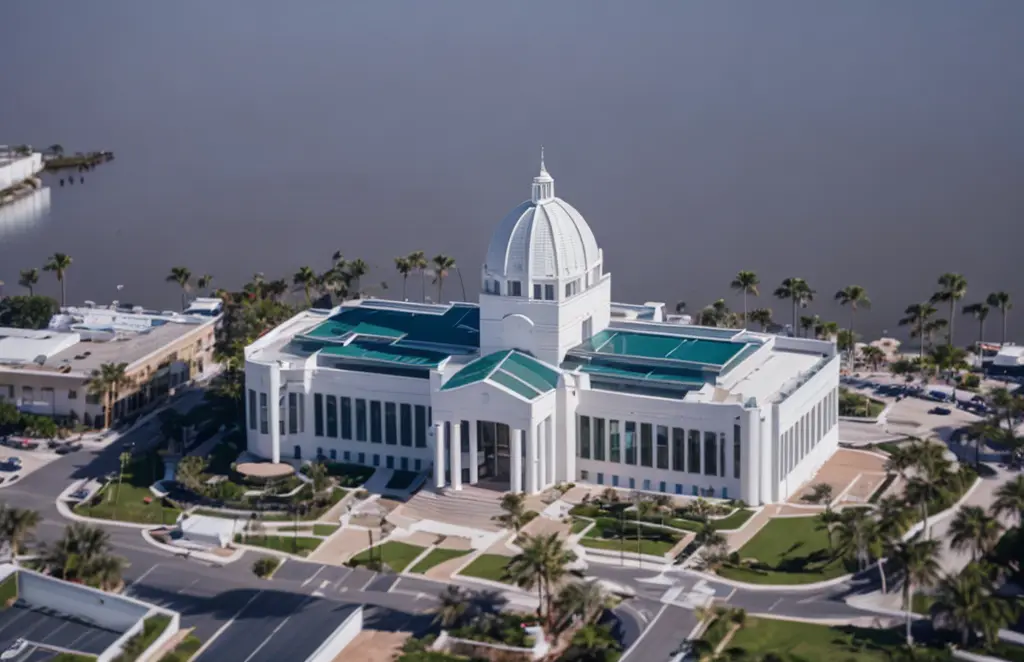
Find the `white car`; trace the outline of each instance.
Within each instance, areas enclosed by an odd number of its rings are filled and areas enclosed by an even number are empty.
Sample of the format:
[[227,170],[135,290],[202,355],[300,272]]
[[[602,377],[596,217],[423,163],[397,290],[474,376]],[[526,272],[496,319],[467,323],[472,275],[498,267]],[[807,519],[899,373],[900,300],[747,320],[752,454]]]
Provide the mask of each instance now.
[[19,638],[0,654],[0,660],[11,660],[17,657],[26,650],[29,644],[26,640]]
[[597,585],[607,594],[616,596],[622,598],[631,598],[636,596],[635,590],[628,586],[617,583],[612,581],[594,577],[590,577],[586,580]]

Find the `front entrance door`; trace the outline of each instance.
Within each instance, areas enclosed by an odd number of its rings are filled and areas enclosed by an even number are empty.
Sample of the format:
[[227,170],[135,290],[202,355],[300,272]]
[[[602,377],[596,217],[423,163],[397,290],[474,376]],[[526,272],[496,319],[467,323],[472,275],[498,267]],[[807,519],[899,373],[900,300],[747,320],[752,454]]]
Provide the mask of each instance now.
[[481,459],[479,474],[481,480],[488,479],[498,482],[508,482],[510,478],[510,429],[508,425],[489,421],[478,421],[477,435]]

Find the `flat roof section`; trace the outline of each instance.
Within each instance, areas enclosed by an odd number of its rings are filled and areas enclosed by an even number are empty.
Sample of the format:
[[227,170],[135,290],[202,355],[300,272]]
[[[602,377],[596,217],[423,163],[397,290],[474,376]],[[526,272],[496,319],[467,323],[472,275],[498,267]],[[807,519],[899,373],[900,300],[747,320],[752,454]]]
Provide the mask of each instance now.
[[578,347],[580,351],[616,357],[678,361],[720,368],[725,365],[748,346],[748,344],[723,340],[616,330],[606,330],[598,333]]
[[70,650],[89,655],[97,656],[105,651],[123,633],[104,628],[45,609],[32,608],[19,600],[9,608],[0,611],[0,650],[4,650],[20,638],[24,639],[32,645],[42,645],[27,656],[34,660],[46,660],[54,658],[57,654],[44,649],[48,646]]
[[479,348],[479,307],[455,303],[442,313],[409,309],[398,310],[390,307],[376,308],[370,303],[346,308],[306,333],[306,337],[323,341],[339,340],[349,334],[373,336],[398,340],[408,343]]
[[449,358],[449,354],[442,352],[404,346],[399,343],[376,342],[357,339],[345,345],[329,345],[320,350],[323,355],[347,359],[353,359],[424,368],[437,368],[445,359]]

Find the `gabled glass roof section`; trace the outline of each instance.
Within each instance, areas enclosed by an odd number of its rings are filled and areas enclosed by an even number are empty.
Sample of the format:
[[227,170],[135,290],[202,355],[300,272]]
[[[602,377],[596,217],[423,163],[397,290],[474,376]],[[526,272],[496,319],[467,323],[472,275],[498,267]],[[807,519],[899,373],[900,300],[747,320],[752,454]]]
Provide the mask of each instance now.
[[684,362],[700,366],[720,368],[745,348],[748,344],[723,340],[674,335],[667,335],[610,329],[600,332],[572,351],[622,358],[648,359]]
[[441,390],[450,390],[485,381],[502,386],[523,399],[532,400],[555,389],[558,382],[559,372],[547,365],[527,355],[515,350],[504,350],[477,359],[467,365],[444,384]]

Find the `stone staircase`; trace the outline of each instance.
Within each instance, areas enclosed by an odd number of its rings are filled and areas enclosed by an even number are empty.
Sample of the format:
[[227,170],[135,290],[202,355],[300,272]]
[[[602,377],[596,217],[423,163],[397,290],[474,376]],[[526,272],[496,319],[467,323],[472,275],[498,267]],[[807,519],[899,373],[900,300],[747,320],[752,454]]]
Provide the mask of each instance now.
[[472,486],[465,486],[459,491],[447,490],[437,491],[434,487],[426,486],[418,492],[408,501],[393,512],[391,517],[398,526],[412,521],[429,520],[470,528],[493,532],[500,530],[501,526],[491,518],[502,513],[500,506],[501,493]]

